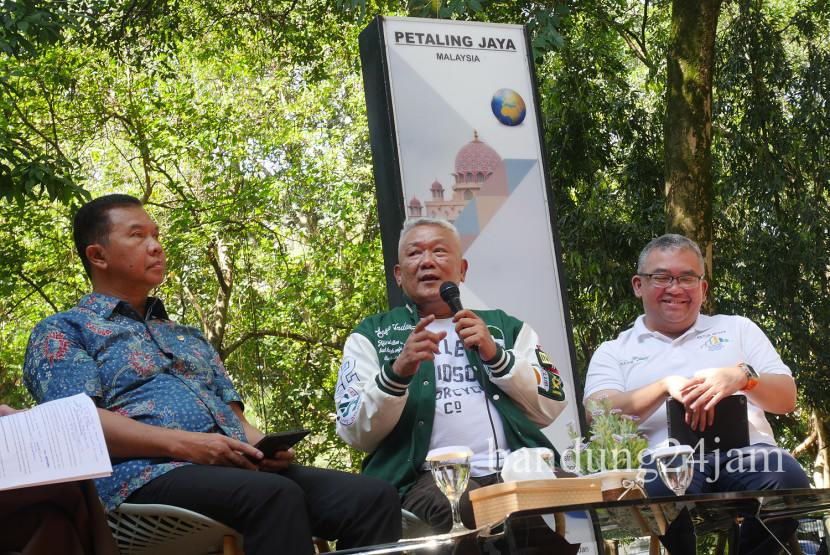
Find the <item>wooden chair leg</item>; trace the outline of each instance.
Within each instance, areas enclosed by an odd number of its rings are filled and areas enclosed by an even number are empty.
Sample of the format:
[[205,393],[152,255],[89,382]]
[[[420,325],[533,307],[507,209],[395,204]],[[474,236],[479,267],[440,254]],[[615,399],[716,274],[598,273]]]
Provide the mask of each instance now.
[[313,541],[315,547],[316,553],[330,553],[330,548],[328,542],[324,539],[316,537],[314,536]]
[[649,539],[649,555],[661,555],[661,543],[656,535],[651,535]]
[[235,540],[234,536],[227,535],[223,537],[223,555],[236,555],[236,551]]
[[555,532],[564,538],[566,533],[566,521],[564,513],[558,512],[554,514]]

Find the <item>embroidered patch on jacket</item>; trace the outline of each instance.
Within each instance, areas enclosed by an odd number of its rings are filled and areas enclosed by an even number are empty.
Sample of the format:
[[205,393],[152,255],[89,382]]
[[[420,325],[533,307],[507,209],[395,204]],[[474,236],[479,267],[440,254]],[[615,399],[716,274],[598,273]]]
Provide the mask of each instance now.
[[503,331],[499,328],[493,325],[488,325],[487,328],[494,340],[503,342],[505,337]]
[[348,387],[342,397],[341,397],[337,407],[338,421],[345,426],[351,426],[356,420],[362,400],[360,395],[355,389]]
[[335,389],[335,396],[336,398],[340,396],[342,391],[354,381],[360,380],[356,372],[356,359],[353,357],[344,357],[338,374],[338,378]]
[[541,369],[534,367],[536,374],[539,395],[555,400],[564,400],[565,398],[563,383],[558,371],[541,347],[537,345],[536,353]]
[[541,346],[537,345],[536,353],[539,364],[547,369],[551,369],[554,373],[558,374],[558,372],[555,368],[554,365],[546,353],[542,350]]

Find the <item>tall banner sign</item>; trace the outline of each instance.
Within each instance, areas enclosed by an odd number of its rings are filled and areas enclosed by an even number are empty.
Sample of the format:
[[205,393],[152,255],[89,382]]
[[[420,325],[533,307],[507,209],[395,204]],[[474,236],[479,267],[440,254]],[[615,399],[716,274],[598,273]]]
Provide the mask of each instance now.
[[562,265],[561,249],[548,175],[534,69],[527,31],[524,26],[381,16],[368,25],[359,37],[390,308],[404,304],[393,274],[400,230],[406,218],[436,214],[453,222],[460,232],[463,252],[469,264],[465,282],[460,285],[464,308],[499,308],[531,325],[539,335],[542,346],[564,382],[568,406],[552,425],[543,430],[561,454],[570,446],[565,423],[570,421],[584,429],[581,400],[582,389],[577,368]]

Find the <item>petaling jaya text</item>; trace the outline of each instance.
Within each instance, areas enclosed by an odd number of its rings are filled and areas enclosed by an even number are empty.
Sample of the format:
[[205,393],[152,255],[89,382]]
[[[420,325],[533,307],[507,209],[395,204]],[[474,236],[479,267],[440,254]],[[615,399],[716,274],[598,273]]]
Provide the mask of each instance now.
[[512,39],[507,39],[487,37],[482,37],[476,45],[471,36],[449,35],[441,35],[426,33],[395,31],[395,42],[416,45],[440,46],[451,47],[465,47],[470,48],[474,46],[483,49],[508,50],[516,51],[516,47]]
[[438,52],[436,55],[437,59],[441,61],[449,61],[472,62],[480,62],[479,56],[475,55],[467,54],[450,54]]

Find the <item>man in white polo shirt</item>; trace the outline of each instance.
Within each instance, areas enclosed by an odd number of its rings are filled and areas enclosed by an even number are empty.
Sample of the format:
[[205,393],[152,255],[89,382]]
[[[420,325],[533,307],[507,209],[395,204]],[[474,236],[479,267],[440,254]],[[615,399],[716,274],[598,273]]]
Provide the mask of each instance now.
[[[683,403],[693,429],[702,430],[714,424],[714,407],[726,397],[736,394],[747,396],[750,445],[739,450],[709,454],[695,466],[695,476],[686,493],[801,488],[810,486],[805,472],[790,454],[776,446],[772,430],[763,413],[786,414],[796,407],[796,387],[790,371],[760,328],[743,316],[701,315],[700,310],[708,285],[704,278],[704,261],[697,243],[681,235],[667,234],[651,241],[640,254],[637,273],[632,280],[635,295],[643,301],[644,314],[616,339],[600,345],[591,360],[586,378],[585,397],[594,399],[605,396],[615,408],[640,418],[642,432],[650,437],[650,448],[667,445],[668,437],[665,403],[669,396]],[[740,553],[774,553],[779,547],[778,543],[752,519],[742,527]],[[681,544],[669,548],[672,554],[685,552],[694,553],[694,537],[688,522],[684,533],[666,534]],[[649,496],[674,495],[658,478],[646,483]],[[788,525],[774,532],[785,542],[788,538]]]

